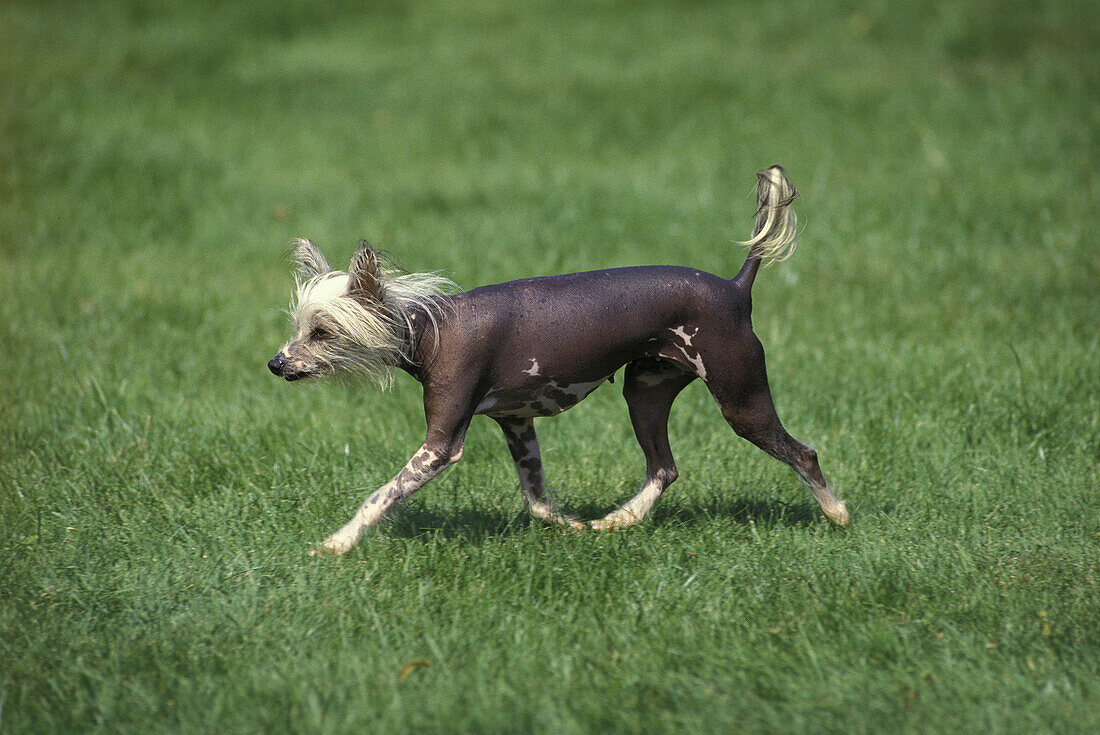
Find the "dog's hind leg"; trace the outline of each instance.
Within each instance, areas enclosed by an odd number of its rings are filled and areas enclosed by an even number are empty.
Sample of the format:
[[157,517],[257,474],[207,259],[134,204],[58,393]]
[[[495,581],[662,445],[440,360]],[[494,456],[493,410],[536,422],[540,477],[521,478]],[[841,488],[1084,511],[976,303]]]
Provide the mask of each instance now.
[[787,433],[776,412],[767,381],[763,349],[753,336],[749,350],[739,350],[734,359],[720,362],[708,360],[708,364],[722,364],[736,366],[731,370],[713,370],[708,386],[721,408],[724,417],[737,434],[754,444],[773,457],[791,466],[809,488],[826,516],[840,527],[847,527],[850,522],[845,502],[836,498],[821,471],[815,450],[802,444]]
[[600,520],[593,521],[590,526],[597,530],[607,530],[629,526],[641,520],[667,487],[676,479],[678,474],[667,436],[667,424],[672,404],[680,392],[695,379],[696,375],[671,362],[652,359],[643,359],[628,364],[625,371],[623,392],[628,405],[632,425],[646,460],[646,481],[642,489],[626,503]]
[[541,456],[532,418],[506,417],[495,417],[503,432],[518,473],[522,492],[532,515],[540,519],[581,530],[585,526],[571,517],[560,513],[543,484]]

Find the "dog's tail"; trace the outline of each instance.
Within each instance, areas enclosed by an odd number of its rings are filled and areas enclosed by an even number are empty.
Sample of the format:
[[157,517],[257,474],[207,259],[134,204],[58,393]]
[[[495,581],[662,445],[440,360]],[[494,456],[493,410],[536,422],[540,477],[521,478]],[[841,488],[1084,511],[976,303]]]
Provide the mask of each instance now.
[[759,173],[757,190],[758,206],[753,233],[751,239],[739,243],[749,248],[748,259],[732,281],[746,292],[750,291],[757,272],[762,262],[766,265],[784,260],[795,251],[797,237],[797,219],[794,211],[790,206],[798,193],[781,166],[775,165]]

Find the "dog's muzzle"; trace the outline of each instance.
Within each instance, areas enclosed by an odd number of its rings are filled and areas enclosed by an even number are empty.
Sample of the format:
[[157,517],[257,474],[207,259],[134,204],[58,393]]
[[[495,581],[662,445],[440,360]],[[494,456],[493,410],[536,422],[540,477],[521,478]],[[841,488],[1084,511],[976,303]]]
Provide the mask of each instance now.
[[281,354],[277,355],[268,362],[268,369],[275,375],[284,378],[289,381],[296,380],[304,376],[302,373],[292,372],[287,372],[287,360]]

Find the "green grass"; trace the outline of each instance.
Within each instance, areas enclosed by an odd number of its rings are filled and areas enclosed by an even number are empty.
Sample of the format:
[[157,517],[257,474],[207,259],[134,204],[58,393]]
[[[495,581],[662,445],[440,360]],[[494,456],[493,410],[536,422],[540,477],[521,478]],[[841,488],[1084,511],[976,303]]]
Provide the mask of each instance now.
[[[1100,270],[1096,223],[1100,191],[1100,15],[1092,3],[596,3],[44,3],[0,3],[0,641],[0,732],[944,732],[1100,732]],[[754,171],[781,162],[800,189],[801,250],[757,279],[755,314],[781,416],[794,435],[814,445],[855,522],[847,533],[829,527],[793,473],[734,436],[701,386],[685,391],[670,421],[681,477],[644,525],[624,532],[574,535],[528,520],[502,438],[489,420],[474,421],[462,460],[344,559],[311,559],[306,553],[407,459],[423,437],[418,385],[402,378],[392,393],[275,381],[263,364],[285,338],[291,275],[280,251],[293,236],[308,235],[341,262],[364,235],[412,269],[440,269],[466,287],[529,275],[646,263],[687,264],[732,276],[751,224]],[[644,469],[616,383],[540,429],[549,481],[569,509],[592,518],[636,490]]]

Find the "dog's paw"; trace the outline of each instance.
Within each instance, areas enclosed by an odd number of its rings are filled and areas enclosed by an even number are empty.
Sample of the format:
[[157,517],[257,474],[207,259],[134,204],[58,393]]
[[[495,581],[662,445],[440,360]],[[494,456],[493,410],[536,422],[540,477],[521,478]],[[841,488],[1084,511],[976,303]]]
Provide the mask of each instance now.
[[560,513],[555,513],[546,519],[551,522],[560,526],[571,529],[575,531],[582,531],[587,530],[588,525],[571,515]]
[[833,523],[842,528],[846,528],[850,527],[850,517],[846,507],[846,501],[838,500],[835,504],[824,510],[825,514]]
[[563,514],[554,514],[544,519],[546,522],[575,531],[584,531],[588,529],[588,525],[572,516]]
[[349,542],[343,539],[330,537],[320,544],[311,549],[310,556],[314,557],[325,556],[340,556],[348,552],[354,546],[354,542]]
[[617,530],[626,528],[635,524],[641,519],[633,513],[624,508],[620,508],[601,519],[590,522],[589,526],[594,530],[600,531]]
[[587,525],[568,514],[562,513],[549,503],[545,501],[539,501],[532,504],[529,508],[530,513],[536,518],[545,522],[567,527],[579,531],[587,530]]

